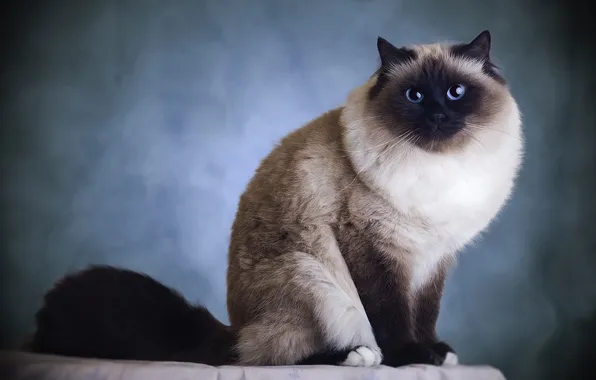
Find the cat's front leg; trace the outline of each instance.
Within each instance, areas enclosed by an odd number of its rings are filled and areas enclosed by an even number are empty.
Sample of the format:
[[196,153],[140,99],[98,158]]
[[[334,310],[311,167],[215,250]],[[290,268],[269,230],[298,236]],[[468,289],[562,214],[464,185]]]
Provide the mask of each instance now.
[[434,345],[417,340],[415,334],[415,324],[413,311],[408,305],[410,303],[405,294],[400,293],[391,300],[378,305],[379,312],[372,312],[369,314],[375,335],[384,355],[383,365],[398,367],[415,364],[441,365],[444,361],[444,357],[435,349]]
[[445,365],[457,365],[459,362],[458,357],[453,348],[445,342],[440,341],[436,333],[436,324],[440,309],[441,300],[444,288],[445,278],[450,265],[447,262],[440,266],[435,274],[415,295],[413,300],[414,312],[414,319],[416,340],[425,344],[431,348],[440,358],[440,364]]
[[[410,290],[410,272],[407,266],[397,260],[393,260],[372,249],[367,256],[362,270],[353,270],[353,276],[367,315],[384,358],[382,364],[389,366],[396,367],[414,364],[423,364],[440,365],[443,360],[433,348],[424,342],[419,342],[416,338],[415,314],[413,308],[414,299]],[[358,262],[352,262],[352,268],[358,268]]]

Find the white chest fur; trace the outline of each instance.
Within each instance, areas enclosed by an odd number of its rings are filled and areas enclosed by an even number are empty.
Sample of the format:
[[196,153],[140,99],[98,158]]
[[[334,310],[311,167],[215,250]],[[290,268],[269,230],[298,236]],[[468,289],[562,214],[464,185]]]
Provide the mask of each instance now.
[[425,283],[435,271],[440,261],[447,255],[453,255],[476,237],[487,226],[500,210],[510,194],[519,163],[519,156],[513,147],[504,146],[501,150],[487,154],[474,147],[462,154],[453,156],[434,155],[420,151],[392,163],[388,161],[375,180],[380,188],[385,190],[388,199],[403,218],[394,225],[396,243],[411,252],[412,289],[415,290]]
[[411,253],[412,287],[414,291],[433,275],[439,262],[447,255],[454,255],[486,228],[503,206],[511,193],[523,154],[523,145],[520,114],[515,101],[509,94],[501,93],[503,101],[501,112],[482,130],[474,129],[475,141],[455,154],[433,154],[417,149],[408,149],[407,143],[392,149],[374,149],[393,136],[382,128],[371,134],[364,110],[366,104],[363,100],[370,83],[356,90],[351,94],[341,118],[345,124],[344,144],[351,153],[351,161],[361,177],[390,203],[400,217],[396,220],[383,220],[394,236],[396,246],[402,247]]

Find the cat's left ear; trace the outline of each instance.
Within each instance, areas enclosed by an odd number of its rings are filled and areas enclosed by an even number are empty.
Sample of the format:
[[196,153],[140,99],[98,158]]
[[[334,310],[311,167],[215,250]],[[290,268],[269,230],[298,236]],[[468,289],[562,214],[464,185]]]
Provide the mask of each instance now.
[[491,33],[487,30],[483,30],[471,43],[464,45],[464,47],[466,54],[475,58],[482,60],[490,60],[491,40]]

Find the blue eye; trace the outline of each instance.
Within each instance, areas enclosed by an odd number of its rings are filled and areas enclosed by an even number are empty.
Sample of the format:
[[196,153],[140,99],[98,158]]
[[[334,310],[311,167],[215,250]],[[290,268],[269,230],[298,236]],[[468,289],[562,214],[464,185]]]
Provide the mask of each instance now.
[[448,99],[453,101],[461,99],[464,95],[466,90],[465,86],[462,84],[455,84],[457,85],[453,85],[448,89],[447,94]]
[[421,92],[417,90],[412,88],[408,88],[406,91],[405,95],[408,101],[412,102],[413,103],[419,103],[423,100],[424,96]]

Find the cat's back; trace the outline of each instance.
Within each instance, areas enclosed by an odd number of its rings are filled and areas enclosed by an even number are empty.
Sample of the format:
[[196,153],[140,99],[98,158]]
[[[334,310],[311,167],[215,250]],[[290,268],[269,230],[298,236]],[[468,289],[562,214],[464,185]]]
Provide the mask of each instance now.
[[346,155],[341,146],[341,138],[340,115],[343,108],[337,108],[327,112],[284,137],[280,142],[262,161],[241,197],[232,232],[232,245],[248,232],[269,225],[278,229],[280,224],[291,225],[298,223],[316,223],[321,218],[333,218],[338,208],[338,190],[346,173]]
[[296,191],[296,186],[310,178],[310,173],[314,170],[324,175],[315,176],[320,179],[333,176],[338,168],[330,165],[336,160],[341,149],[340,145],[341,135],[340,116],[343,108],[337,108],[329,111],[312,120],[305,125],[291,132],[283,138],[261,162],[242,197],[249,198],[256,190],[261,189],[268,192],[272,186],[279,188],[284,185],[289,191]]

